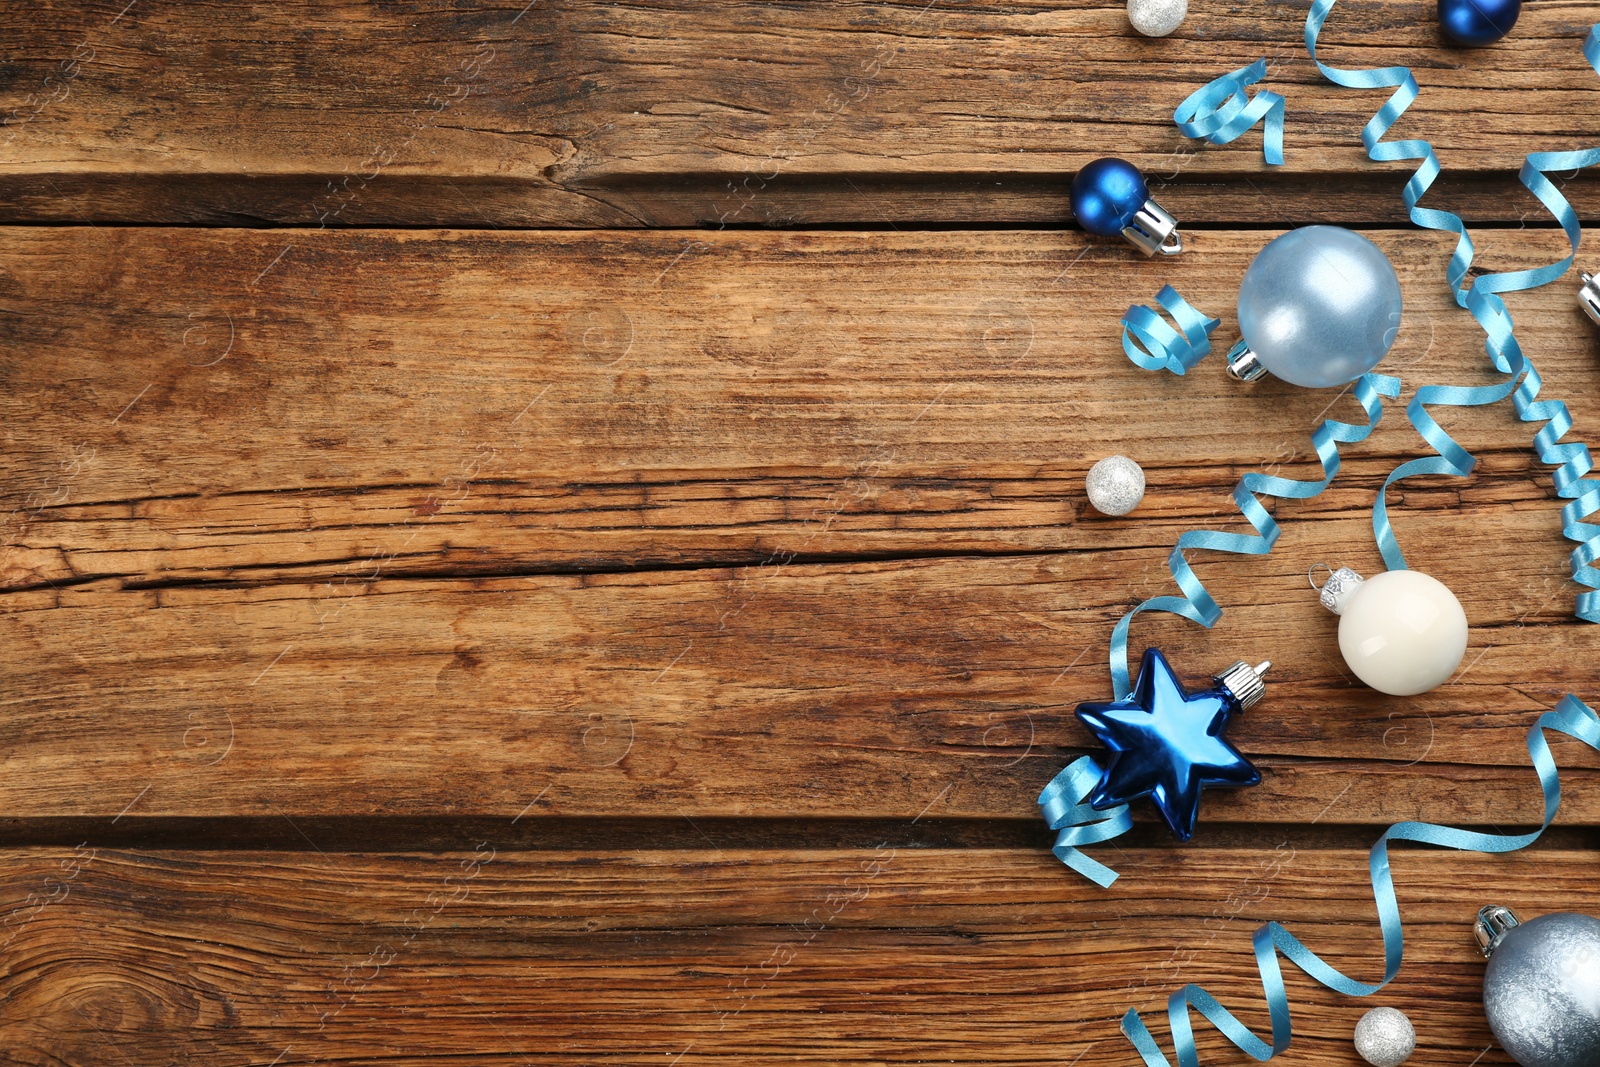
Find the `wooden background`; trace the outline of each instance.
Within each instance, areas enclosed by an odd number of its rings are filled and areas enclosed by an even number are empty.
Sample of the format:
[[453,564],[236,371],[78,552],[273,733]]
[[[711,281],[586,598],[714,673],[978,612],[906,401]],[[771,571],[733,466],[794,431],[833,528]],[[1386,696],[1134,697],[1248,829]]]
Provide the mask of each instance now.
[[[1172,39],[1138,39],[1115,0],[746,3],[739,0],[175,4],[11,3],[0,12],[0,700],[0,1062],[47,1065],[948,1063],[1126,1065],[1137,1061],[1116,1020],[1196,980],[1266,1027],[1248,935],[1272,917],[1363,979],[1382,970],[1364,851],[1387,823],[1412,818],[1508,829],[1538,821],[1524,732],[1565,691],[1595,699],[1596,630],[1577,621],[1550,477],[1507,404],[1441,416],[1482,462],[1470,479],[1413,478],[1390,497],[1409,559],[1459,592],[1473,626],[1467,660],[1452,682],[1418,699],[1386,699],[1351,680],[1304,575],[1314,561],[1378,570],[1368,510],[1385,473],[1423,447],[1396,407],[1321,498],[1272,505],[1285,533],[1270,558],[1197,557],[1227,614],[1213,633],[1165,616],[1135,624],[1194,681],[1242,656],[1275,661],[1267,699],[1237,722],[1234,739],[1266,772],[1260,789],[1208,795],[1196,842],[1178,848],[1148,818],[1103,856],[1126,876],[1101,892],[1054,861],[1034,797],[1090,741],[1069,711],[1104,694],[1110,625],[1137,599],[1168,590],[1167,549],[1189,527],[1241,528],[1228,493],[1247,469],[1314,475],[1308,434],[1320,416],[1357,417],[1348,397],[1228,381],[1215,358],[1184,379],[1137,372],[1120,354],[1118,316],[1169,281],[1236,336],[1231,310],[1242,270],[1272,234],[1322,219],[1361,228],[1390,253],[1405,286],[1408,318],[1385,368],[1416,384],[1489,382],[1480,333],[1445,291],[1449,240],[1406,224],[1399,195],[1408,167],[1367,163],[1356,134],[1385,96],[1322,83],[1299,45],[1307,3],[1197,1]],[[1341,4],[1323,38],[1329,63],[1414,66],[1423,93],[1398,132],[1434,141],[1447,172],[1428,202],[1468,217],[1486,270],[1534,266],[1564,254],[1562,236],[1513,176],[1524,153],[1600,144],[1600,84],[1579,50],[1592,3],[1530,2],[1512,38],[1483,52],[1441,47],[1429,1]],[[1527,853],[1496,858],[1396,850],[1409,950],[1403,976],[1375,1001],[1406,1008],[1421,1035],[1416,1065],[1509,1064],[1482,1021],[1470,919],[1481,904],[1597,911],[1600,755],[1556,742],[1567,794],[1559,827]],[[1138,163],[1184,226],[1189,252],[1156,262],[1070,226],[1064,187],[1077,166],[1111,152]],[[1263,167],[1258,131],[1223,149],[1184,141],[1169,119],[1176,102],[1211,77],[1265,55],[1288,106],[1287,166]],[[1588,438],[1600,437],[1599,336],[1576,308],[1573,275],[1510,301],[1524,346]],[[1294,972],[1295,1064],[1358,1064],[1349,1035],[1369,1003],[1336,997]],[[1086,507],[1083,473],[1113,451],[1143,463],[1150,490],[1137,513],[1114,521]],[[1586,222],[1600,221],[1595,174],[1560,179]],[[1248,1062],[1204,1028],[1205,1063]]]

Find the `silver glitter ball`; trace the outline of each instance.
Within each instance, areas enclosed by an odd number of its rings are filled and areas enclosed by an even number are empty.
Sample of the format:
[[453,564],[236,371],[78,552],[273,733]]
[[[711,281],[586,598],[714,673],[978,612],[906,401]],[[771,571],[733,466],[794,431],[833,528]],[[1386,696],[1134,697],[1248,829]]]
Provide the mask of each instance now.
[[1116,455],[1101,460],[1092,467],[1086,477],[1086,488],[1090,504],[1098,511],[1109,516],[1123,516],[1134,510],[1143,499],[1145,484],[1144,473],[1138,464],[1124,456]]
[[1380,1007],[1367,1012],[1357,1024],[1354,1034],[1355,1048],[1362,1058],[1375,1067],[1398,1067],[1410,1057],[1416,1046],[1416,1034],[1412,1024],[1404,1012],[1392,1007]]
[[1501,1046],[1523,1067],[1593,1067],[1600,1062],[1600,920],[1577,913],[1558,913],[1539,917],[1508,929],[1492,947],[1484,982],[1484,1006],[1492,1029]]
[[1169,35],[1181,25],[1187,14],[1187,0],[1127,0],[1127,16],[1134,29],[1142,35],[1150,37],[1163,37]]

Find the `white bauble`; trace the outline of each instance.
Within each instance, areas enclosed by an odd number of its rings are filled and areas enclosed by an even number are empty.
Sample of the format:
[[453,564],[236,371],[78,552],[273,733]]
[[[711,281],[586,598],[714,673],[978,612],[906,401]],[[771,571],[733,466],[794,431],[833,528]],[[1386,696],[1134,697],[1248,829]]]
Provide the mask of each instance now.
[[1430,691],[1449,679],[1461,663],[1468,643],[1468,622],[1459,600],[1442,582],[1418,571],[1400,570],[1383,572],[1363,582],[1359,580],[1341,599],[1338,637],[1341,652],[1349,668],[1367,685],[1388,695],[1407,696]]

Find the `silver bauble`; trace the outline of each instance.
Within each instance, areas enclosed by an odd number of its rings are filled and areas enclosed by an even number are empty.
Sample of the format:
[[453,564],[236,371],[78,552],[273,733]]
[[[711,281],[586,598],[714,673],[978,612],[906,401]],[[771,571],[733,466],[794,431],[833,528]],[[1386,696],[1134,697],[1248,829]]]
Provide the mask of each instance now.
[[1416,1049],[1416,1031],[1405,1013],[1392,1007],[1379,1007],[1367,1012],[1359,1022],[1354,1033],[1354,1043],[1357,1051],[1366,1062],[1376,1067],[1400,1067]]
[[1187,14],[1187,0],[1128,0],[1127,13],[1130,23],[1137,32],[1147,37],[1164,37],[1175,31],[1183,22]]
[[1596,1067],[1600,1062],[1600,920],[1574,912],[1545,915],[1520,924],[1494,915],[1510,916],[1506,909],[1485,909],[1480,918],[1487,916],[1499,925],[1486,947],[1489,957],[1484,983],[1484,1004],[1490,1025],[1501,1046],[1523,1067]]
[[1101,460],[1092,466],[1086,477],[1086,490],[1090,504],[1101,513],[1110,516],[1123,516],[1134,510],[1144,498],[1145,477],[1141,467],[1132,460],[1118,454]]

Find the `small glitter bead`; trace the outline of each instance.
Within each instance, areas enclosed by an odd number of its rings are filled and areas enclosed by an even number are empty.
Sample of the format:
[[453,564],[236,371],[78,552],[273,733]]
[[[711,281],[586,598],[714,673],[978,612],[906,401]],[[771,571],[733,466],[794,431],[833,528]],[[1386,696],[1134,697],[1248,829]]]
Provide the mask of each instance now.
[[1127,14],[1131,25],[1140,34],[1151,37],[1162,37],[1170,34],[1181,25],[1187,15],[1187,0],[1127,0]]
[[1416,1047],[1416,1035],[1412,1024],[1403,1011],[1389,1007],[1380,1007],[1367,1012],[1355,1027],[1354,1042],[1356,1050],[1372,1067],[1398,1067],[1410,1057]]
[[1100,460],[1089,471],[1086,478],[1086,488],[1090,504],[1101,513],[1111,516],[1123,516],[1134,510],[1142,500],[1145,487],[1144,473],[1137,463],[1123,456],[1117,455]]

